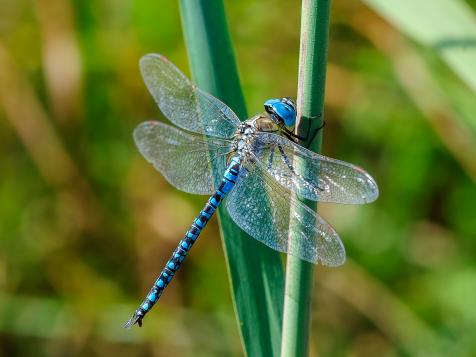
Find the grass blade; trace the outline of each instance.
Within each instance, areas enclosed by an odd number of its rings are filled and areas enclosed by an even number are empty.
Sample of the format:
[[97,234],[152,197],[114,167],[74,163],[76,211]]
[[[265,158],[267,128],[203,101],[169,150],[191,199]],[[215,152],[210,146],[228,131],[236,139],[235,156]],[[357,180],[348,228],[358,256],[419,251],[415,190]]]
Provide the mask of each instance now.
[[[275,252],[248,236],[235,225],[223,207],[219,211],[220,226],[223,240],[237,318],[245,352],[249,356],[275,356],[279,353],[281,334],[282,308],[284,281],[282,265],[279,253]],[[216,0],[187,1],[181,0],[181,12],[184,32],[194,81],[203,89],[222,100],[234,110],[240,118],[245,119],[247,115],[244,100],[239,81],[235,59],[225,17],[223,2]]]
[[[312,125],[311,132],[322,125],[322,115],[324,103],[324,97],[328,40],[330,9],[330,0],[304,0],[302,4],[301,25],[301,37],[299,67],[298,92],[297,98],[298,114],[297,132],[301,135],[306,135],[308,126]],[[281,357],[302,356],[307,356],[309,344],[310,311],[314,266],[311,264],[289,255],[287,261],[282,343],[281,350]],[[322,129],[308,148],[318,153],[321,147],[322,135]],[[317,208],[316,203],[305,202],[313,208]]]
[[459,0],[434,0],[430,2],[421,0],[404,0],[396,1],[374,0],[364,0],[365,3],[391,23],[398,29],[409,37],[425,46],[433,48],[453,70],[472,90],[476,92],[476,17],[469,5]]

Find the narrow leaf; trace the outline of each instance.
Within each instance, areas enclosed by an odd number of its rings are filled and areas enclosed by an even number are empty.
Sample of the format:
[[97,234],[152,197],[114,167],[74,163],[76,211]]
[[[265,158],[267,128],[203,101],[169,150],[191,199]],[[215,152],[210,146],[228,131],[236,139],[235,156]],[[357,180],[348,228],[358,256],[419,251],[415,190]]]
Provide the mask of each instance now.
[[452,69],[472,90],[476,92],[476,17],[470,6],[460,0],[401,0],[397,1],[379,0],[364,0],[364,2],[402,32],[414,40],[425,46],[433,48]]
[[[280,255],[247,235],[235,225],[223,206],[219,211],[220,227],[223,240],[237,318],[245,352],[249,356],[278,356],[281,338],[282,308],[284,285],[284,278]],[[219,98],[233,109],[242,120],[247,118],[244,100],[241,89],[233,50],[226,20],[223,2],[218,0],[209,0],[191,1],[181,0],[182,22],[194,81],[204,90]]]

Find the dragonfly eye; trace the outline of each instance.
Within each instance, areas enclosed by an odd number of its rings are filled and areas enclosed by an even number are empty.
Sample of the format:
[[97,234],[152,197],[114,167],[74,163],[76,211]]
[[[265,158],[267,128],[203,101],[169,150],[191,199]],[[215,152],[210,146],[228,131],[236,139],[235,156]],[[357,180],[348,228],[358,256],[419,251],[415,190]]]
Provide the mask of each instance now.
[[270,99],[265,102],[264,105],[265,110],[276,123],[280,124],[284,123],[285,127],[293,127],[295,123],[296,117],[296,107],[294,102],[288,97],[285,97],[280,99]]

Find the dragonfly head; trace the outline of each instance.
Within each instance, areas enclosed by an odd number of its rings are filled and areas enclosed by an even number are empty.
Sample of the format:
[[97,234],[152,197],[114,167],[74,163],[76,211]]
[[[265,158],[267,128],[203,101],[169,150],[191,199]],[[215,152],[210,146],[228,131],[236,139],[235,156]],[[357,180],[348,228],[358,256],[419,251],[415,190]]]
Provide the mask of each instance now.
[[295,125],[296,117],[296,106],[292,99],[288,97],[277,99],[269,99],[264,103],[264,107],[266,111],[274,121],[278,124],[283,124],[287,127],[292,127]]

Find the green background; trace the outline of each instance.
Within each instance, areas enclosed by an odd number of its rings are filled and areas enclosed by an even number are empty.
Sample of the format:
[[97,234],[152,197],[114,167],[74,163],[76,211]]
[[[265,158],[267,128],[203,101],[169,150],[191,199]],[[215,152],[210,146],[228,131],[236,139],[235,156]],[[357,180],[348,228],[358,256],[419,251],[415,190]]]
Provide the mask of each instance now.
[[[189,75],[178,7],[175,1],[63,1],[1,0],[0,5],[0,356],[106,356],[219,356],[242,355],[216,219],[212,220],[174,281],[141,329],[123,330],[122,325],[129,318],[206,198],[176,191],[140,156],[132,140],[132,129],[144,119],[163,118],[143,84],[137,67],[140,56],[152,52],[162,53]],[[476,96],[442,61],[435,51],[414,43],[361,2],[335,1],[332,5],[323,154],[360,165],[376,178],[382,196],[369,206],[318,205],[321,213],[339,231],[348,252],[348,263],[339,269],[317,267],[312,310],[311,356],[471,355],[476,353],[476,209]],[[266,98],[296,95],[300,18],[300,3],[291,1],[247,1],[225,2],[249,113],[260,112]]]

